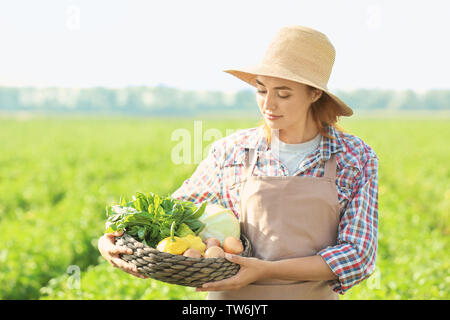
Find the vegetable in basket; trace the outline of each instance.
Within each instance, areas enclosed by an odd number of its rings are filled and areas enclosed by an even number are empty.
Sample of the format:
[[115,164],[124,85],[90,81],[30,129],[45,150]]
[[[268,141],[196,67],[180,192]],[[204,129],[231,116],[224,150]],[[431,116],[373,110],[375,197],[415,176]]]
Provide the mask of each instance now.
[[238,239],[240,238],[240,225],[238,220],[232,211],[221,206],[216,204],[210,204],[206,206],[205,213],[201,216],[199,220],[206,224],[205,228],[198,234],[204,241],[208,238],[215,238],[219,240],[222,245],[224,240],[227,236],[232,236]]
[[171,227],[171,233],[170,237],[168,237],[159,242],[156,248],[160,251],[163,252],[174,254],[183,254],[189,247],[189,242],[184,239],[185,238],[175,237],[174,234],[174,229],[175,221],[173,221]]
[[[197,236],[192,232],[182,237],[174,237],[174,228],[175,222],[173,222],[171,228],[171,233],[170,237],[168,237],[159,242],[156,248],[160,251],[169,253],[174,254],[183,254],[186,250],[190,249],[194,249],[198,251],[202,255],[206,247],[201,238]],[[184,231],[188,232],[187,229],[191,230],[186,226]]]
[[188,235],[182,238],[183,239],[188,242],[189,246],[190,249],[194,249],[198,251],[203,255],[205,251],[206,247],[206,245],[202,240],[200,237],[192,235]]
[[112,205],[106,207],[107,220],[105,233],[109,233],[122,230],[137,240],[149,246],[155,248],[160,241],[171,236],[171,228],[175,236],[182,237],[189,234],[198,235],[206,225],[199,218],[204,214],[207,202],[202,203],[198,208],[194,203],[171,198],[170,196],[162,197],[153,193],[145,194],[138,192],[132,198],[129,202],[125,198],[121,198],[119,205]]

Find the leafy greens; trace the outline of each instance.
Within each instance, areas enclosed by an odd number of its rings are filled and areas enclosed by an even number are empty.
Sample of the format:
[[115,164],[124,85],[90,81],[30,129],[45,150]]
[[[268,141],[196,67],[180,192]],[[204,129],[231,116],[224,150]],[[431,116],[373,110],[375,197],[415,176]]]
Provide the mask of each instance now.
[[172,224],[175,231],[175,235],[181,237],[189,232],[198,235],[206,225],[198,219],[204,214],[207,202],[204,202],[198,207],[191,202],[174,199],[169,196],[163,197],[153,193],[146,194],[138,192],[129,201],[125,198],[120,198],[120,205],[111,205],[106,207],[106,212],[107,220],[105,233],[109,233],[123,230],[128,234],[144,244],[154,247],[163,239],[170,236],[170,232]]

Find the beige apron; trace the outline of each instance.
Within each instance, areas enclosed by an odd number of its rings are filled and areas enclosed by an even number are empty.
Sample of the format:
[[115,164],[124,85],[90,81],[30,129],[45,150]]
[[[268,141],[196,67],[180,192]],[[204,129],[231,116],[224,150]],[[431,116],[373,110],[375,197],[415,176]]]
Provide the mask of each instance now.
[[[328,246],[336,245],[339,220],[339,205],[337,189],[335,184],[336,172],[336,162],[334,153],[325,164],[325,172],[323,177],[291,176],[252,176],[256,161],[249,162],[249,155],[247,151],[244,167],[245,177],[240,191],[241,205],[241,213],[240,217],[241,231],[248,237],[253,247],[253,256],[265,260],[278,260],[299,257],[311,256]],[[238,290],[222,291],[210,291],[206,299],[213,300],[231,300],[236,299],[247,300],[251,299],[258,300],[339,299],[338,294],[333,291],[326,281],[292,281],[275,279],[257,281]],[[250,148],[251,155],[255,155],[255,150]]]

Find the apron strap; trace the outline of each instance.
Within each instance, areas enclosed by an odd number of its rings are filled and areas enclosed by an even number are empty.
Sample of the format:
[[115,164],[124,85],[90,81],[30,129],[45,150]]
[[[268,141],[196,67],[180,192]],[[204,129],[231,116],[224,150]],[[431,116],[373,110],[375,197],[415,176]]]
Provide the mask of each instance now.
[[332,181],[335,181],[336,177],[336,169],[337,165],[336,158],[336,154],[332,154],[330,158],[325,162],[325,168],[324,177],[332,179]]
[[255,149],[251,148],[245,148],[245,152],[244,169],[244,176],[247,177],[251,176],[253,172],[254,165],[256,164],[255,153]]

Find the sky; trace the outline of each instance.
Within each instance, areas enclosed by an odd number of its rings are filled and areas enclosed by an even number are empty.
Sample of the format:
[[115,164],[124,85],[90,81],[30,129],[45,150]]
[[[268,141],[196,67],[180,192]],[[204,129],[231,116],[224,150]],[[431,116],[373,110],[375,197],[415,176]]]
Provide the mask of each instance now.
[[248,84],[222,71],[229,68],[257,64],[262,58],[265,50],[275,34],[281,27],[294,24],[308,26],[326,34],[336,49],[336,59],[328,84],[330,90],[349,90],[362,88],[430,90],[429,89],[450,89],[450,43],[448,34],[450,30],[450,1],[442,0],[415,1],[321,0],[279,0],[275,1],[257,0],[167,0],[161,1],[145,0],[28,0],[0,1],[0,86],[69,87],[112,87],[165,85],[187,90],[210,90],[233,91],[249,88]]

